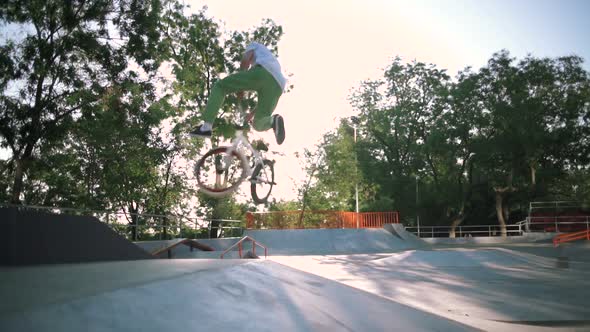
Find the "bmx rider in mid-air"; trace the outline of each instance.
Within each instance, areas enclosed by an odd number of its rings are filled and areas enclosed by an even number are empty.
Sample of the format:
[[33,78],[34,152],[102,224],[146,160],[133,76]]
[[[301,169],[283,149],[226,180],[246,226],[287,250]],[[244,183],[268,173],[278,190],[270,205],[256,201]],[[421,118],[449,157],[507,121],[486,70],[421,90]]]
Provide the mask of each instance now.
[[282,144],[285,138],[284,118],[278,114],[272,114],[285,88],[287,80],[281,71],[281,67],[277,59],[268,48],[258,42],[253,42],[246,49],[242,58],[239,72],[230,75],[216,82],[212,89],[204,112],[202,116],[204,122],[190,132],[190,136],[203,137],[211,137],[213,124],[227,94],[237,92],[239,101],[244,97],[244,91],[256,91],[258,100],[257,107],[248,115],[247,119],[253,119],[253,128],[258,131],[265,131],[272,128],[274,132],[277,143]]

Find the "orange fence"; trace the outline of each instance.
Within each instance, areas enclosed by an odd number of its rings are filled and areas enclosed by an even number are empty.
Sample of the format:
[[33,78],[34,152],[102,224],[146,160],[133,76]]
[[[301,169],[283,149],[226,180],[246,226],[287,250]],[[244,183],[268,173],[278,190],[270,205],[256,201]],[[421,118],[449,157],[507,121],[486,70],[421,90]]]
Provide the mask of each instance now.
[[384,224],[391,223],[399,223],[399,215],[397,211],[391,212],[365,212],[361,213],[340,211],[306,211],[303,213],[300,211],[272,211],[268,212],[248,212],[246,216],[246,229],[299,229],[336,228],[382,228]]
[[581,231],[572,233],[566,233],[555,236],[553,240],[554,246],[558,246],[561,243],[569,242],[577,240],[585,239],[590,240],[590,230],[583,230],[585,231]]

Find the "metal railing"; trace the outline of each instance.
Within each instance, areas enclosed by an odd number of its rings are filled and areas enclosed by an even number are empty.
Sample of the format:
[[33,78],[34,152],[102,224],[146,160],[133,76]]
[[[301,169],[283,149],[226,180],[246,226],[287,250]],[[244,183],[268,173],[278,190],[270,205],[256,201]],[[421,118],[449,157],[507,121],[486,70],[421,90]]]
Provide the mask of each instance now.
[[[508,236],[521,235],[525,232],[549,232],[553,233],[581,231],[590,231],[590,216],[564,216],[562,217],[527,217],[526,219],[515,224],[510,224],[506,225],[507,233]],[[498,225],[460,225],[455,228],[455,237],[468,237],[485,236],[492,237],[501,235],[501,227]],[[442,237],[448,237],[452,230],[451,226],[421,226],[417,227],[405,227],[409,232],[413,233],[419,237],[427,238]],[[564,221],[577,219],[581,221]],[[548,219],[554,219],[550,221],[542,221]]]
[[562,232],[567,232],[584,230],[590,230],[590,216],[541,216],[537,217],[527,217],[524,222],[525,228],[527,232],[553,232],[557,233]]
[[[484,236],[491,237],[501,235],[501,229],[499,225],[460,225],[455,228],[455,237],[480,237]],[[412,233],[421,238],[427,238],[448,237],[451,232],[452,228],[451,226],[425,226],[421,225],[416,227],[405,227],[407,231]],[[523,235],[523,229],[522,225],[516,224],[506,225],[507,234],[508,236]]]
[[559,209],[572,208],[579,208],[581,204],[579,202],[571,201],[551,201],[547,202],[530,202],[529,205],[529,211],[531,211],[541,209],[553,209],[554,211]]
[[[204,219],[207,223],[208,234],[212,233],[211,232],[212,228],[216,228],[220,230],[217,237],[238,237],[243,235],[244,228],[241,225],[242,221],[238,220],[228,219]],[[213,222],[217,222],[219,223],[217,227],[212,226]],[[229,234],[225,231],[229,229]],[[228,224],[230,226],[224,226]]]
[[[533,232],[537,231],[550,232],[567,232],[578,231],[584,229],[588,230],[590,221],[590,212],[586,206],[580,202],[570,201],[555,201],[551,202],[529,202],[529,215],[526,219],[526,230]],[[585,223],[586,227],[583,226]]]
[[[238,220],[224,219],[202,219],[192,218],[181,215],[167,215],[140,213],[132,213],[120,211],[98,210],[71,208],[51,207],[31,205],[15,205],[0,203],[0,207],[9,207],[32,211],[95,217],[101,222],[103,222],[120,235],[125,237],[130,240],[135,241],[142,239],[137,235],[141,234],[144,238],[161,240],[174,237],[178,238],[206,232],[206,237],[210,238],[212,228],[216,228],[219,230],[218,236],[233,236],[240,237],[243,233],[243,227],[239,226],[242,222]],[[213,222],[220,222],[217,227],[212,226]]]
[[256,246],[259,246],[264,249],[265,255],[265,260],[267,257],[267,247],[256,241],[256,240],[249,236],[244,236],[244,237],[227,249],[220,255],[220,259],[223,259],[225,254],[226,254],[230,251],[237,246],[238,247],[239,257],[241,258],[243,257],[242,252],[243,252],[242,243],[247,240],[250,240],[252,243],[252,253],[255,257],[256,255]]

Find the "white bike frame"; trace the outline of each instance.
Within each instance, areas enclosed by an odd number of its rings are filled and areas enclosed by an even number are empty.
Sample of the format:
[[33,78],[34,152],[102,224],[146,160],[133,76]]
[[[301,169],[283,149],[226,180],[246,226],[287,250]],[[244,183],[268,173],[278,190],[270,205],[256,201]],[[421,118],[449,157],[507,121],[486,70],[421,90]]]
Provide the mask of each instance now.
[[250,167],[250,164],[247,164],[247,177],[251,177],[253,171],[257,165],[263,165],[264,161],[261,153],[252,147],[248,140],[244,135],[242,130],[236,130],[235,138],[232,140],[231,144],[228,148],[228,153],[224,157],[224,165],[229,165],[231,161],[232,155],[234,152],[240,156],[240,159],[243,155],[239,148],[241,146],[250,151],[254,159],[254,167]]
[[[247,178],[251,185],[251,190],[254,201],[258,203],[264,202],[270,193],[272,186],[277,184],[274,181],[274,162],[264,159],[262,152],[253,147],[244,133],[244,127],[236,126],[235,134],[229,145],[215,147],[204,155],[195,165],[195,172],[200,190],[206,194],[217,198],[221,198],[238,189],[239,185]],[[203,166],[207,161],[214,161],[215,173],[215,182],[214,186],[210,186],[201,182],[199,176],[203,167],[206,173],[209,166]],[[256,192],[259,184],[271,186],[267,188],[264,187],[259,190],[268,190],[262,199]],[[245,150],[251,151],[249,156]],[[239,165],[234,164],[235,161],[239,161]],[[213,156],[214,160],[206,159]],[[221,160],[216,158],[221,156]]]

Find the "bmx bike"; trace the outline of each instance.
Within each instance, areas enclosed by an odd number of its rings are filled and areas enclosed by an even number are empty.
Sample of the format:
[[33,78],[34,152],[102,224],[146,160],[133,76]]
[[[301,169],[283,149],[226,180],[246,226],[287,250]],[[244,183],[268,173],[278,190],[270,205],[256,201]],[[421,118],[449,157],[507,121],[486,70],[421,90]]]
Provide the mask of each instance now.
[[[212,197],[222,198],[236,191],[244,180],[249,177],[252,200],[257,204],[262,204],[266,202],[274,185],[274,161],[266,159],[261,152],[264,148],[257,149],[250,144],[244,132],[248,127],[247,123],[241,126],[235,125],[236,132],[230,146],[222,146],[213,148],[199,159],[194,168],[195,175],[200,191]],[[244,154],[249,151],[249,158]]]

